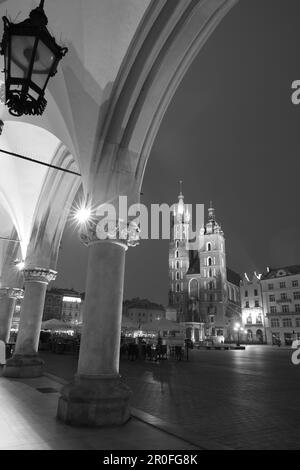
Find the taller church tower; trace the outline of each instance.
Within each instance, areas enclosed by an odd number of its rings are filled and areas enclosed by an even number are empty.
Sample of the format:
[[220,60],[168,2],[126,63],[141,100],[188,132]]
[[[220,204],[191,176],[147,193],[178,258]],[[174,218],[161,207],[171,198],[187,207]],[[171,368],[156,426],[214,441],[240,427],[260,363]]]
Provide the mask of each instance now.
[[189,228],[190,216],[187,208],[184,203],[184,196],[182,192],[182,182],[180,182],[180,193],[178,197],[178,203],[174,205],[174,209],[171,224],[171,237],[169,245],[169,306],[175,308],[177,312],[177,321],[181,322],[184,321],[184,316],[187,299],[186,295],[187,291],[187,281],[186,276],[189,266],[189,250],[188,246],[189,234]]

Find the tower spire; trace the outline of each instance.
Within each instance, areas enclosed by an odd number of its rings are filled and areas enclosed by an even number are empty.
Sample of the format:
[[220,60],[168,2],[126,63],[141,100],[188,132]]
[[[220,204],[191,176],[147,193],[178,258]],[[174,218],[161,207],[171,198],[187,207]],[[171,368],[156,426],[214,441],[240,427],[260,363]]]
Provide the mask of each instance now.
[[215,221],[215,209],[213,207],[212,201],[210,201],[210,204],[208,210],[208,217],[209,221]]
[[179,182],[180,193],[179,194],[179,198],[183,198],[182,188],[182,184],[183,182],[181,179]]

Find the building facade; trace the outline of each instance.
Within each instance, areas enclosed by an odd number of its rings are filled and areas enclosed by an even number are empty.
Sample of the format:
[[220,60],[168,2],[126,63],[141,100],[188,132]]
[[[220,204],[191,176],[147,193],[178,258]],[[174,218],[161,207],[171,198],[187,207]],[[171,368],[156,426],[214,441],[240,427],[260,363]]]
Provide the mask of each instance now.
[[266,273],[262,275],[261,280],[263,301],[267,323],[267,340],[269,344],[277,344],[279,339],[283,345],[290,345],[294,339],[300,339],[300,266],[296,265],[274,269],[269,269]]
[[84,294],[81,294],[72,289],[67,289],[53,288],[48,290],[47,289],[44,308],[43,321],[51,319],[58,319],[67,322],[75,324],[82,322],[83,311],[84,305]]
[[267,342],[267,320],[266,313],[263,307],[263,302],[261,274],[253,273],[251,280],[246,273],[240,284],[241,305],[242,311],[242,325],[246,332],[244,336],[248,343],[256,343],[261,344]]
[[211,204],[208,210],[208,221],[200,230],[197,241],[197,249],[191,247],[189,239],[189,230],[190,218],[187,207],[184,203],[184,197],[181,191],[175,206],[172,223],[172,234],[169,246],[169,307],[177,310],[177,321],[185,324],[188,336],[194,341],[203,341],[210,336],[234,341],[234,324],[239,321],[241,312],[240,303],[240,292],[239,288],[240,276],[232,270],[227,269],[226,262],[225,237],[220,225],[216,220],[215,211]]
[[142,299],[137,298],[130,300],[125,300],[123,303],[123,315],[127,317],[138,325],[139,325],[161,319],[166,318],[166,312],[163,306],[150,301],[147,299]]

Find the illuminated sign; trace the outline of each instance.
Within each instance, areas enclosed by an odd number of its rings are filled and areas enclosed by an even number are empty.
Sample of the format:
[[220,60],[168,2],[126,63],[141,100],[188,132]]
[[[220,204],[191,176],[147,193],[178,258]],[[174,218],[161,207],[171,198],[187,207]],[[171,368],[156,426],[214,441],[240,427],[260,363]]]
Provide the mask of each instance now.
[[63,298],[63,302],[70,302],[77,303],[81,303],[81,298],[79,297],[70,297],[64,296]]

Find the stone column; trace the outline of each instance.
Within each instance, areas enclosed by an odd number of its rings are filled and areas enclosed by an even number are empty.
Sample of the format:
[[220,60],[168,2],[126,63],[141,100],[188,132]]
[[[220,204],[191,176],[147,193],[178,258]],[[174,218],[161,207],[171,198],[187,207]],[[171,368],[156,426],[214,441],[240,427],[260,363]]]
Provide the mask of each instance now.
[[77,425],[103,426],[108,425],[120,425],[126,422],[130,416],[129,400],[130,394],[129,388],[123,383],[119,374],[119,362],[122,308],[125,261],[125,253],[128,245],[135,245],[130,236],[127,230],[128,238],[100,240],[94,234],[85,239],[88,246],[88,269],[86,287],[85,310],[83,320],[83,327],[77,373],[74,378],[73,382],[64,387],[59,400],[57,417],[68,424]]
[[13,315],[15,310],[16,300],[23,297],[23,290],[18,288],[1,288],[0,291],[0,339],[6,343],[9,341],[11,327]]
[[55,279],[57,273],[53,270],[40,268],[34,268],[32,269],[24,269],[25,288],[23,301],[21,310],[19,330],[14,355],[7,362],[4,370],[3,375],[9,377],[37,377],[42,375],[44,362],[38,356],[38,349],[40,332],[47,286],[49,282]]

